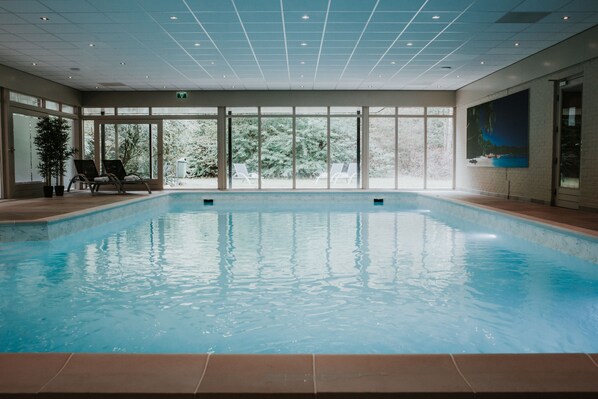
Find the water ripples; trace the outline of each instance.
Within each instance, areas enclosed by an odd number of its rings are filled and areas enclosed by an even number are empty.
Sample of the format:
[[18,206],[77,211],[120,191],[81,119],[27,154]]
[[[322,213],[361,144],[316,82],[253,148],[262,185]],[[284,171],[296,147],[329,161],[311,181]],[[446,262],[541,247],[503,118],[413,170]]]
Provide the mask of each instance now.
[[176,353],[397,353],[598,352],[598,273],[593,266],[532,246],[522,253],[519,245],[492,233],[455,228],[430,214],[403,212],[211,212],[167,213],[105,237],[67,247],[39,249],[33,257],[24,260],[21,248],[9,249],[0,262],[0,290],[14,293],[1,299],[0,342],[2,351],[172,352]]

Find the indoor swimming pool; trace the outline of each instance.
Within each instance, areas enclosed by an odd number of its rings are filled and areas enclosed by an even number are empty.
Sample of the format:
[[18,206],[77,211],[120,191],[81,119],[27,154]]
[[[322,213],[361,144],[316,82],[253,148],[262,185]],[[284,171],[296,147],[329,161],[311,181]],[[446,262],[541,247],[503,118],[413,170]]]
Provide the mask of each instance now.
[[[50,240],[0,243],[0,352],[229,353],[350,353],[354,354],[598,352],[598,266],[594,258],[598,250],[597,241],[485,211],[411,193],[293,194],[179,193],[138,202],[134,212],[121,207],[64,221],[61,230],[94,217],[112,221]],[[582,257],[573,256],[537,243],[537,238],[562,243],[572,239]]]

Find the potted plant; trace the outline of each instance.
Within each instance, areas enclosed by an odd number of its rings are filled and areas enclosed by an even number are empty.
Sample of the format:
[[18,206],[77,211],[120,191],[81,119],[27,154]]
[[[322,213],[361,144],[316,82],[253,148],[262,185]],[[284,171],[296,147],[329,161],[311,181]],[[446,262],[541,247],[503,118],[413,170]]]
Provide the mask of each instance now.
[[[37,133],[34,139],[39,159],[38,169],[44,180],[44,197],[52,197],[53,188],[52,185],[52,176],[56,177],[57,190],[57,195],[62,195],[64,191],[63,178],[66,161],[77,151],[73,148],[69,148],[68,145],[69,138],[67,121],[61,118],[47,116],[40,118],[36,126]],[[62,191],[59,187],[62,186]]]
[[64,175],[66,171],[66,164],[70,157],[71,157],[77,153],[77,149],[69,146],[69,141],[70,139],[68,130],[69,128],[68,122],[64,119],[60,118],[54,118],[53,121],[55,129],[55,160],[53,174],[55,178],[55,191],[57,196],[63,196],[64,192]]

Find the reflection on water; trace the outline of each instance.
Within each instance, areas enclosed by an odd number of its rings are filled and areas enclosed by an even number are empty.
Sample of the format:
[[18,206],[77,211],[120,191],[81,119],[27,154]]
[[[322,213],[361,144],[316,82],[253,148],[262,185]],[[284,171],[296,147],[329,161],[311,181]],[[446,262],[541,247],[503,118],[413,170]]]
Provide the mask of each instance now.
[[205,212],[187,208],[157,216],[99,238],[61,244],[15,245],[7,250],[0,261],[0,288],[4,294],[0,303],[0,351],[14,351],[309,353],[598,352],[598,271],[591,265],[492,233],[486,229],[439,217],[434,212],[376,207],[372,212],[339,207],[293,211],[258,211],[211,208]]

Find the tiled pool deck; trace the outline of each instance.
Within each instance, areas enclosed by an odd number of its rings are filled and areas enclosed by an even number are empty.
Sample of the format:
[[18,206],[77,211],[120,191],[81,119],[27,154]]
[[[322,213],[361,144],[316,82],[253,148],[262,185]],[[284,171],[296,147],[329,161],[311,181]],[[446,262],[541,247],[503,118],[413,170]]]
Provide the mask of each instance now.
[[[173,355],[49,353],[45,354],[28,353],[24,354],[0,353],[0,398],[167,398],[171,397],[224,398],[260,398],[265,397],[320,398],[598,398],[598,354],[515,354],[481,355],[448,354],[432,355],[211,355],[203,354]],[[598,237],[598,213],[575,211],[529,203],[455,192],[432,193],[428,194],[534,220]],[[101,194],[92,197],[87,193],[70,193],[62,198],[0,201],[0,222],[12,223],[50,220],[123,201],[135,200],[148,194],[115,195]]]

